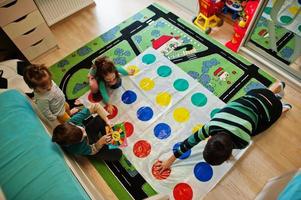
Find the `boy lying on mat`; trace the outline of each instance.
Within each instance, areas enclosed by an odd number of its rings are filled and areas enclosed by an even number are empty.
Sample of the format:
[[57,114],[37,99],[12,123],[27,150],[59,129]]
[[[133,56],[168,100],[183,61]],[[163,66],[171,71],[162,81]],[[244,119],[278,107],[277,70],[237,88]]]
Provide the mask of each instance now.
[[158,168],[161,172],[170,168],[174,161],[187,151],[196,145],[201,141],[209,137],[210,137],[203,152],[203,157],[206,162],[212,165],[219,165],[230,158],[232,154],[232,149],[242,149],[248,146],[252,136],[254,136],[269,128],[281,115],[281,114],[293,108],[290,104],[282,104],[280,100],[284,94],[283,90],[285,86],[284,82],[276,82],[268,89],[255,89],[250,91],[244,96],[236,100],[229,103],[222,109],[206,124],[200,129],[181,143],[179,147],[170,158],[164,161],[159,161]]

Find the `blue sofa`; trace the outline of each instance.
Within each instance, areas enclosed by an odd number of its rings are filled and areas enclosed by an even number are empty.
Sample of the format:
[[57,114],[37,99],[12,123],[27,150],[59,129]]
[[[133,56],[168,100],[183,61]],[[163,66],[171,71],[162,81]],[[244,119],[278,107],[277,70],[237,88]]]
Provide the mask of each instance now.
[[27,98],[22,94],[16,90],[9,90],[0,94],[0,182],[0,186],[6,199],[52,199],[56,200],[63,199],[81,200],[79,199],[90,199],[84,189],[70,170],[65,161],[62,153],[57,145],[52,143],[50,138]]

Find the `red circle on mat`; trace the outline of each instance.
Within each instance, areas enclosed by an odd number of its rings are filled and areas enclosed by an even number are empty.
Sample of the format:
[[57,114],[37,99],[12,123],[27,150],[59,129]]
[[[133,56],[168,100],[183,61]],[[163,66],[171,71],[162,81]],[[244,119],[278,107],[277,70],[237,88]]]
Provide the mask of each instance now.
[[[113,119],[115,116],[116,118],[116,116],[118,113],[118,109],[114,104],[113,106],[114,110],[113,108],[113,113],[107,116],[109,120],[110,119]],[[107,112],[108,110],[107,109],[107,105],[104,107]]]
[[174,188],[173,193],[173,197],[174,195],[175,200],[191,200],[193,196],[193,192],[191,187],[188,184],[184,183],[181,183],[177,184]]
[[125,127],[126,137],[129,137],[133,134],[134,128],[133,124],[129,122],[125,122],[124,125]]
[[171,172],[171,170],[169,169],[164,170],[161,174],[158,168],[158,166],[161,162],[162,164],[162,161],[156,161],[152,167],[152,173],[155,178],[159,180],[162,180],[168,178]]
[[143,158],[149,155],[151,151],[151,146],[148,142],[144,140],[141,140],[139,141],[134,144],[133,151],[136,156],[140,158]]
[[101,101],[102,101],[102,97],[100,96],[99,98],[95,99],[93,99],[91,91],[88,95],[88,100],[92,103],[97,103]]

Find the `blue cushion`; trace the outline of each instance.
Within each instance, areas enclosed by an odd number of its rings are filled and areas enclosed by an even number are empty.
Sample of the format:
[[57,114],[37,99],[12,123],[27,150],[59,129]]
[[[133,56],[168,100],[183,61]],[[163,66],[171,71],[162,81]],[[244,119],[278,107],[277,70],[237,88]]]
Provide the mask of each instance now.
[[62,199],[77,199],[89,199],[86,193],[68,167],[58,146],[52,143],[50,138],[26,97],[16,90],[10,90],[0,94],[0,174],[0,185],[7,199],[53,199],[57,200]]
[[300,200],[301,198],[301,172],[298,172],[287,185],[283,191],[281,193],[278,198],[280,200]]

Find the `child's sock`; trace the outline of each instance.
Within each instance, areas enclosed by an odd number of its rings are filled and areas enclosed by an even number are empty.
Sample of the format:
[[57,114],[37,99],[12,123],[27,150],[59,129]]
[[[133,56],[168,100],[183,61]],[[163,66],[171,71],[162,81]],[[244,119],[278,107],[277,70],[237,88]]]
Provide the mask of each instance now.
[[282,103],[283,112],[286,112],[292,109],[292,105],[287,103]]
[[282,99],[284,96],[284,89],[286,85],[285,82],[281,81],[280,84],[281,89],[280,92],[279,91],[276,95],[276,97]]

